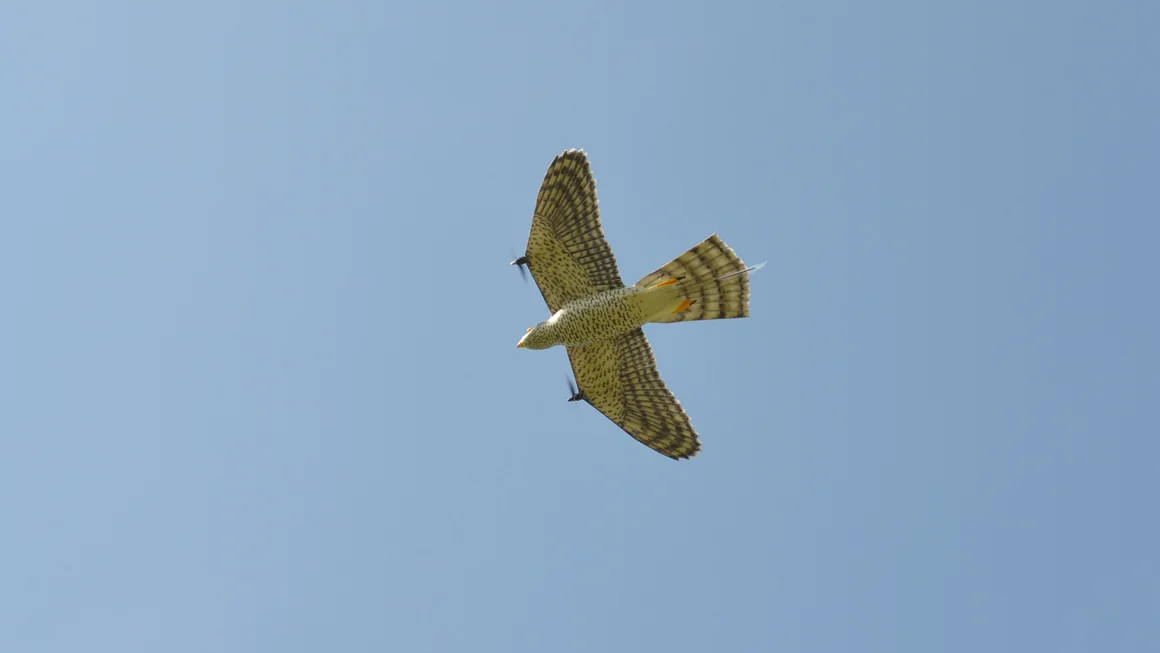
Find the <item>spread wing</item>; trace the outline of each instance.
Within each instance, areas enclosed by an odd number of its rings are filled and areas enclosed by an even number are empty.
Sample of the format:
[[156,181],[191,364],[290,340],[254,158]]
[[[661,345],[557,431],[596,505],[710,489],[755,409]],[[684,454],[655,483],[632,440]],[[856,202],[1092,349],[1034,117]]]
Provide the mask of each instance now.
[[562,306],[570,301],[607,290],[623,287],[615,258],[605,238],[600,219],[595,183],[585,152],[573,149],[556,157],[548,168],[538,196],[530,234],[525,254],[529,268],[551,312],[555,313]]
[[568,353],[578,385],[588,402],[638,441],[666,456],[676,459],[693,457],[700,449],[700,443],[688,417],[673,394],[667,389],[657,370],[652,350],[642,330],[638,329],[614,339],[577,347],[568,347]]

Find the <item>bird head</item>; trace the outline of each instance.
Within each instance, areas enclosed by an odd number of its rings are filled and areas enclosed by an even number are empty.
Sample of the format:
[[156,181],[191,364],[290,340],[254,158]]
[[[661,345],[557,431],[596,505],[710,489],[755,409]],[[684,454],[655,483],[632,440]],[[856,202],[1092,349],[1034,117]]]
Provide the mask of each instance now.
[[525,334],[518,343],[516,347],[537,350],[546,349],[552,346],[553,343],[545,330],[546,323],[542,322],[532,327],[528,328]]

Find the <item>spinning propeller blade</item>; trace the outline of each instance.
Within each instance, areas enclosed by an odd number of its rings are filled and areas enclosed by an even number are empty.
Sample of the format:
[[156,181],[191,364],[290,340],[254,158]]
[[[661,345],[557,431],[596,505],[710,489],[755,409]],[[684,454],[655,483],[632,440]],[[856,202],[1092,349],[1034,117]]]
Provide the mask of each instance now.
[[510,264],[518,266],[522,279],[526,284],[527,278],[527,272],[525,267],[529,263],[526,256],[515,257],[513,252],[513,259]]
[[568,401],[571,402],[582,400],[587,400],[583,392],[578,390],[571,377],[566,375],[566,380],[568,384],[570,395],[571,395]]

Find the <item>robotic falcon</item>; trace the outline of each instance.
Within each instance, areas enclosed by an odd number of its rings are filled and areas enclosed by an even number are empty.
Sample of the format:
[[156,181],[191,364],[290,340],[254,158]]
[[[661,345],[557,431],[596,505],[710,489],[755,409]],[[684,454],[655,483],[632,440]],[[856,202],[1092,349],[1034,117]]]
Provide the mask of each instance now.
[[644,324],[749,317],[749,274],[765,264],[749,267],[715,234],[629,287],[622,284],[616,260],[602,230],[594,178],[584,151],[572,149],[557,156],[548,168],[539,192],[525,254],[511,263],[529,268],[552,316],[527,330],[517,347],[542,350],[557,345],[565,345],[579,389],[569,401],[584,399],[639,442],[672,459],[694,457],[700,449],[699,438],[683,408],[659,376],[652,351],[642,330]]

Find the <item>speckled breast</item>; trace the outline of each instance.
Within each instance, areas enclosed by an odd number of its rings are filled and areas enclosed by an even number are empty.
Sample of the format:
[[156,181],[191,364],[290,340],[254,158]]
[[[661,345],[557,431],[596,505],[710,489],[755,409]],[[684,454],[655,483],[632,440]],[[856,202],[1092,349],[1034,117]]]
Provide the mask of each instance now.
[[607,291],[568,303],[561,308],[553,326],[559,340],[563,345],[581,345],[601,340],[610,339],[631,331],[644,324],[646,317],[637,302],[633,301],[634,287],[625,287]]

